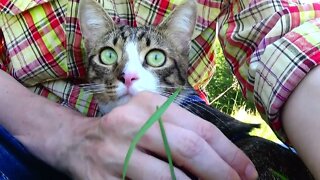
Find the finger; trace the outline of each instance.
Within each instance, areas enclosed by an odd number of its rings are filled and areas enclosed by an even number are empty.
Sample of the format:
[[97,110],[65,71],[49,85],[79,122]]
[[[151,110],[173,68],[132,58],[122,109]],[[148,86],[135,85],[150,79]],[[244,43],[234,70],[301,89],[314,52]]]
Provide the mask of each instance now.
[[228,139],[227,139],[221,131],[218,131],[216,135],[207,138],[207,141],[210,145],[219,155],[225,161],[234,169],[237,171],[241,178],[242,179],[257,179],[258,175],[254,165],[249,158],[245,155],[243,151],[241,150]]
[[[220,131],[217,127],[210,123],[202,119],[179,107],[173,106],[168,111],[163,117],[164,121],[168,121],[179,126],[187,129],[194,132],[207,141],[210,146],[215,150],[218,155],[234,169],[235,169],[242,178],[249,179],[256,179],[258,175],[253,164],[249,158]],[[180,119],[176,117],[183,117],[183,120],[173,120],[176,119]]]
[[[207,121],[204,120],[177,106],[177,107],[173,106],[173,108],[168,110],[168,113],[162,118],[166,121],[168,118],[168,121],[179,126],[190,130],[194,132],[207,141],[210,146],[214,149],[221,158],[229,164],[232,168],[236,170],[241,177],[247,179],[256,179],[258,175],[253,164],[249,158],[235,145],[215,126]],[[174,119],[179,119],[176,117],[184,117],[183,120],[171,120]]]
[[[172,178],[170,173],[169,164],[159,159],[145,153],[139,150],[135,150],[135,151],[130,161],[127,173],[127,178],[131,179],[151,180],[149,179],[157,180],[155,179],[171,180]],[[174,167],[174,170],[176,178],[180,180],[186,180],[190,179],[189,177],[185,175],[182,171]]]
[[[168,110],[164,114],[162,118],[166,122],[168,122],[192,131],[196,133],[208,142],[211,147],[216,151],[221,158],[229,164],[232,168],[236,170],[241,177],[246,177],[246,179],[256,179],[257,173],[252,162],[250,160],[243,152],[228,139],[224,135],[217,127],[210,123],[195,115],[175,104],[172,104]],[[146,103],[146,101],[139,102],[146,106],[152,112],[156,108],[155,105],[164,103],[163,102],[167,99],[163,97],[155,95],[151,93],[144,93],[140,96],[148,96],[143,98],[138,96],[137,102],[147,98],[154,103]]]
[[[199,136],[193,132],[169,123],[164,123],[168,140],[175,164],[186,169],[201,179],[240,179],[239,175],[212,149],[208,143]],[[153,126],[142,139],[139,144],[139,146],[149,151],[165,156],[165,152],[162,137],[158,126]]]

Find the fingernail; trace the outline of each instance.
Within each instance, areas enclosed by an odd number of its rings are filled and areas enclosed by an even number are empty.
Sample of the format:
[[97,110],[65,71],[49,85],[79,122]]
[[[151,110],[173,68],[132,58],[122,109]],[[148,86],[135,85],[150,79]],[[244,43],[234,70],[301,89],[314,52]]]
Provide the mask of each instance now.
[[252,180],[257,179],[258,177],[258,172],[256,170],[254,165],[252,164],[248,164],[245,171],[245,176],[246,174],[247,179]]

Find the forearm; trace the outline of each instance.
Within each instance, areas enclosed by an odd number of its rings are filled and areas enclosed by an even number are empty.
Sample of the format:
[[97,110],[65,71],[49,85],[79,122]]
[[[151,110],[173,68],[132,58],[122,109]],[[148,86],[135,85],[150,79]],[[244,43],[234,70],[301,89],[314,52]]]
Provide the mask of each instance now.
[[[69,139],[71,124],[75,126],[76,122],[81,123],[81,119],[85,119],[80,114],[72,110],[63,107],[31,92],[26,88],[20,84],[14,79],[4,72],[0,71],[0,83],[2,88],[0,88],[0,97],[1,101],[0,106],[0,124],[2,125],[18,139],[34,154],[43,160],[56,167],[57,156],[61,152],[63,144],[68,143]],[[63,138],[57,136],[66,136]]]
[[284,127],[287,134],[291,142],[297,150],[300,155],[312,172],[316,179],[320,179],[320,154],[319,156],[320,142],[319,144],[320,132],[319,130],[320,126],[320,110],[320,98],[319,94],[320,86],[320,67],[316,67],[316,68],[312,70],[298,86],[290,97],[285,106],[282,114]]
[[[163,97],[149,93],[142,93],[134,96],[130,102],[115,109],[98,121],[83,117],[79,114],[64,108],[38,96],[34,95],[7,75],[0,71],[0,84],[6,88],[0,89],[0,122],[37,156],[53,166],[69,174],[75,179],[117,179],[121,177],[124,158],[132,138],[154,111],[157,104],[161,104],[165,101]],[[172,133],[168,135],[174,161],[202,179],[224,179],[228,177],[240,177],[256,178],[257,173],[252,169],[253,165],[240,149],[233,144],[213,125],[188,112],[176,105],[171,105],[163,117],[165,127],[170,127]],[[168,166],[164,161],[143,152],[150,152],[159,156],[165,156],[160,131],[155,127],[145,135],[145,143],[140,142],[131,159],[127,176],[130,179],[149,179],[170,177]],[[189,179],[182,171],[176,168],[175,173],[179,179]],[[219,166],[218,171],[207,171],[207,167],[214,167]],[[138,165],[142,161],[146,164],[145,169]],[[150,102],[143,101],[151,98]],[[182,147],[181,142],[186,142]],[[180,118],[184,119],[182,124]],[[190,146],[191,148],[180,148]],[[213,160],[208,161],[208,157]]]

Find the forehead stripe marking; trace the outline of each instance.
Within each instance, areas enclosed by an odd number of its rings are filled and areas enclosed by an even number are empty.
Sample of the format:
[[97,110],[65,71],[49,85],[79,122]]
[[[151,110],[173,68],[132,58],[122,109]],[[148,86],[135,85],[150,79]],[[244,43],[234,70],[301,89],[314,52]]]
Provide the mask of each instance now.
[[113,40],[113,45],[116,45],[118,41],[118,37],[115,37]]
[[151,41],[150,38],[147,37],[146,40],[146,45],[149,47],[151,45]]
[[145,32],[141,32],[138,36],[138,40],[141,41],[143,37],[144,37],[146,33]]

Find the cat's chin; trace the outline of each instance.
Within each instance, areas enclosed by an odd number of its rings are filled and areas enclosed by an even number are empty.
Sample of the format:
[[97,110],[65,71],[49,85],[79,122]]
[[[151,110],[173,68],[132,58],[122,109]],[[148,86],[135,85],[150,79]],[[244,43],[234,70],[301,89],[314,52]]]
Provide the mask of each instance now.
[[104,114],[109,113],[113,108],[114,110],[114,108],[127,103],[132,97],[133,96],[129,94],[125,94],[125,95],[120,96],[117,100],[109,101],[105,103],[104,102],[100,102],[98,103],[99,105],[99,109],[102,114]]

